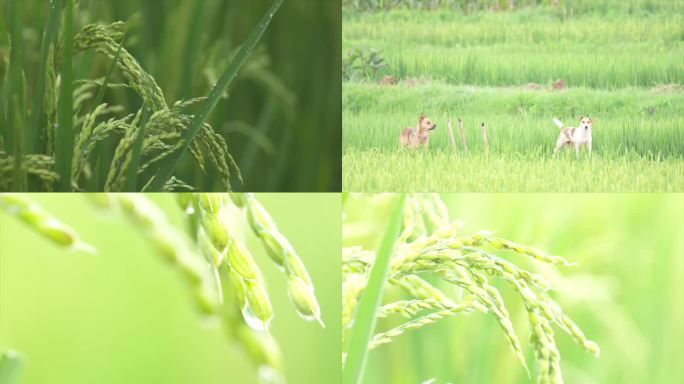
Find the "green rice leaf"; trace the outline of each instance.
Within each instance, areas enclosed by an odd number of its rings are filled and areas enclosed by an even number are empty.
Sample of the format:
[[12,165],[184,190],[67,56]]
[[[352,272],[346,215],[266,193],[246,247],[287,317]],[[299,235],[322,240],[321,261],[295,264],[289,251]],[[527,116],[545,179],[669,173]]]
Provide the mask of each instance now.
[[69,191],[72,189],[71,184],[71,165],[73,154],[74,141],[73,122],[73,21],[73,0],[66,0],[66,6],[64,18],[63,42],[63,58],[61,76],[60,94],[58,108],[58,126],[56,130],[55,155],[55,169],[61,176],[58,186],[58,191]]
[[260,40],[263,34],[269,25],[273,17],[283,3],[283,0],[275,0],[267,12],[256,27],[252,31],[248,38],[236,56],[230,64],[217,83],[210,92],[207,99],[202,105],[181,138],[182,142],[180,149],[175,151],[162,163],[158,172],[151,183],[149,189],[152,191],[161,191],[167,181],[171,176],[182,154],[187,150],[195,136],[199,132],[208,116],[215,107],[220,99],[222,94],[235,78],[245,61],[249,56]]
[[375,330],[376,320],[376,310],[380,304],[392,254],[401,228],[402,218],[402,208],[404,204],[405,194],[398,195],[392,210],[388,226],[378,250],[376,258],[371,270],[367,286],[359,302],[355,322],[350,334],[350,342],[345,364],[343,370],[343,384],[358,384],[362,383],[368,352],[369,343]]

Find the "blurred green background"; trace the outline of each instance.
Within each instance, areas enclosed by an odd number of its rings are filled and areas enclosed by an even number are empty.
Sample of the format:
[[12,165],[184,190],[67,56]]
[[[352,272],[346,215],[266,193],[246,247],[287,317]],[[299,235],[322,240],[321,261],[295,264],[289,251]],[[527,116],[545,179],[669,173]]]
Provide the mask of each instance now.
[[[600,358],[596,359],[577,346],[568,335],[556,329],[565,383],[684,383],[684,206],[684,194],[443,194],[453,219],[460,218],[466,221],[463,233],[471,233],[483,229],[493,230],[501,237],[524,244],[531,245],[578,263],[575,267],[557,268],[540,264],[510,253],[497,252],[518,265],[546,275],[557,290],[552,295],[590,338],[598,342],[601,348]],[[502,293],[521,341],[533,378],[529,379],[515,358],[502,331],[493,317],[477,313],[445,320],[399,337],[394,341],[371,352],[366,377],[367,383],[418,383],[434,378],[436,383],[532,383],[536,370],[524,309],[518,296],[506,284],[496,284]],[[344,206],[350,223],[363,217],[377,223],[345,234],[345,244],[355,232],[355,245],[362,229],[376,236],[367,236],[363,242],[372,249],[381,235],[386,215],[379,212],[374,220],[368,206],[357,202],[355,207]],[[385,291],[386,298],[399,299],[401,292],[391,288]],[[381,320],[379,330],[385,330],[390,324]],[[456,291],[444,286],[448,293]]]
[[[233,189],[252,191],[335,191],[341,190],[341,73],[341,11],[339,1],[286,0],[276,15],[259,45],[229,90],[229,98],[221,100],[207,121],[227,139],[229,149],[243,172],[245,182],[242,186],[234,179]],[[170,105],[177,100],[205,96],[227,66],[230,58],[265,13],[272,1],[268,0],[241,1],[237,0],[81,0],[76,2],[75,30],[79,31],[83,25],[96,22],[107,23],[121,20],[127,23],[126,48],[157,81]],[[25,75],[30,99],[38,68],[40,44],[49,4],[47,0],[22,0]],[[200,174],[190,155],[185,155],[176,172],[181,178],[204,191],[223,191],[215,171],[209,166],[206,175]],[[104,77],[112,61],[101,56],[79,53],[74,59],[76,70],[75,79]],[[142,104],[140,98],[131,91],[118,90],[106,92],[105,103],[125,105],[127,114],[135,112]],[[0,17],[0,57],[8,57],[9,42],[5,17]],[[0,78],[4,78],[7,63],[0,59]],[[119,70],[114,70],[112,82],[119,82],[122,78]],[[3,0],[0,9],[4,16],[5,9]],[[84,112],[93,107],[87,103]]]
[[[202,321],[181,277],[160,258],[136,228],[120,215],[97,212],[84,197],[64,194],[33,194],[32,198],[77,231],[83,240],[97,247],[98,254],[93,256],[56,247],[4,212],[0,212],[0,349],[13,348],[22,352],[27,360],[19,383],[249,383],[256,381],[255,369],[240,349],[231,344],[220,328],[213,328]],[[258,240],[247,230],[247,243],[263,272],[274,307],[275,316],[271,324],[273,337],[278,341],[283,352],[287,379],[291,383],[322,383],[341,376],[340,349],[340,202],[338,194],[257,194],[258,198],[272,215],[284,235],[292,242],[311,274],[326,325],[324,330],[316,322],[306,322],[299,317],[287,298],[285,277],[264,252]],[[158,194],[150,197],[164,209],[174,222],[183,225],[182,214],[171,194]]]

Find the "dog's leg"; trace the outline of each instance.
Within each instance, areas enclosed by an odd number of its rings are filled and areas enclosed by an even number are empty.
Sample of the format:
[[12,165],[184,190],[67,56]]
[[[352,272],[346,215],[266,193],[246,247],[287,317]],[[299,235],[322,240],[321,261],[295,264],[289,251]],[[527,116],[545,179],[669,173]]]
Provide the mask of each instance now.
[[580,150],[581,144],[579,143],[575,143],[575,149],[577,158],[579,159],[580,155]]
[[554,158],[558,152],[563,146],[566,143],[560,138],[558,139],[553,152]]
[[587,143],[587,148],[590,159],[592,155],[592,143],[593,142],[589,141]]

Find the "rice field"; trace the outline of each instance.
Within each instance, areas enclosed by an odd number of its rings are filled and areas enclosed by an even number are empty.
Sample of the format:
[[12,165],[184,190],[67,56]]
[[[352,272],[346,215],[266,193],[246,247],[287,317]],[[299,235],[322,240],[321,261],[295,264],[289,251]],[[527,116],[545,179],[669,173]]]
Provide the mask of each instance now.
[[[343,55],[351,49],[373,49],[384,59],[383,64],[366,75],[351,76],[343,85],[343,189],[349,191],[680,191],[684,190],[684,153],[682,129],[684,125],[684,22],[682,2],[633,2],[627,7],[571,9],[550,6],[524,7],[506,12],[478,11],[465,15],[459,8],[439,7],[433,10],[401,8],[366,13],[348,5],[343,11]],[[551,154],[559,131],[552,121],[555,116],[571,127],[584,114],[593,118],[593,158],[583,153],[578,161],[568,149],[555,158]],[[438,125],[431,135],[429,148],[416,151],[400,149],[398,137],[402,128],[415,125],[423,112]],[[462,118],[468,151],[463,148],[456,118]],[[456,147],[452,146],[447,128],[447,119],[452,119]],[[486,123],[488,148],[483,143],[480,123]]]

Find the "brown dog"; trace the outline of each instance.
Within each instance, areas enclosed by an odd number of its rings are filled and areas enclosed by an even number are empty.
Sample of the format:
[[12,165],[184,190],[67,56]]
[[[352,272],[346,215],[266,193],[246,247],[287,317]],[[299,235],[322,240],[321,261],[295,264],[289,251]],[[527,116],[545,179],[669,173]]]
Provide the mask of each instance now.
[[427,147],[429,142],[429,131],[436,129],[436,124],[433,124],[430,119],[426,117],[424,113],[422,113],[419,119],[416,127],[410,127],[403,129],[400,135],[400,142],[402,147],[409,146],[412,148],[416,148],[421,145]]

